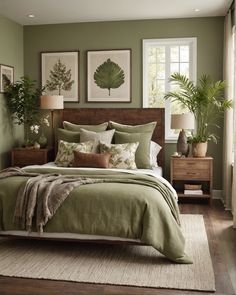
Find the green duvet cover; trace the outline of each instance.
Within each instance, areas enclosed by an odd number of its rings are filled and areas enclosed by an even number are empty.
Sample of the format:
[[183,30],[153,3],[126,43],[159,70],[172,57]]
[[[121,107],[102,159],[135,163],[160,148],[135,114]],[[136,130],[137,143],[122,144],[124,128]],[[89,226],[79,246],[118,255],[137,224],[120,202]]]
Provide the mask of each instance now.
[[[179,224],[179,214],[177,202],[173,193],[167,186],[154,176],[116,172],[107,170],[62,169],[48,168],[41,168],[28,169],[29,172],[75,174],[92,178],[105,178],[112,182],[99,183],[83,185],[73,190],[53,217],[44,228],[44,232],[53,233],[73,233],[109,236],[133,239],[139,239],[144,243],[152,246],[172,261],[180,263],[191,263],[191,259],[185,254],[184,250],[185,242]],[[0,180],[0,233],[2,234],[6,231],[21,230],[21,228],[13,223],[13,217],[17,193],[20,186],[25,183],[30,178],[23,176],[15,176]]]

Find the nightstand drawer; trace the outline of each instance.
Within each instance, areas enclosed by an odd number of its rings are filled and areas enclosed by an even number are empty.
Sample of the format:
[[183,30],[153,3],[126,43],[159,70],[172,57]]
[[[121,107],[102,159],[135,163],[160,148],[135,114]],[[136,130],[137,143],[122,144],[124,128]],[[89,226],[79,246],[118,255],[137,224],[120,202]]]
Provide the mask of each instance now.
[[208,169],[199,170],[191,169],[187,169],[183,168],[183,170],[174,170],[173,173],[173,179],[178,180],[190,180],[188,179],[197,180],[209,180],[211,177],[210,170]]
[[12,150],[11,154],[12,158],[12,166],[25,167],[23,166],[34,165],[41,165],[46,163],[52,160],[53,150],[49,148],[50,149],[33,149],[21,148],[17,148]]
[[[213,171],[213,157],[198,158],[188,157],[189,158],[175,157],[171,157],[171,165],[170,169],[171,179],[171,183],[176,190],[180,200],[187,200],[191,201],[192,199],[196,200],[197,199],[204,199],[208,200],[211,205],[212,193]],[[195,190],[190,188],[186,189],[185,184],[194,185],[199,185],[200,187],[195,193]]]
[[191,172],[196,170],[204,172],[205,171],[209,170],[211,163],[210,161],[202,160],[197,160],[197,161],[185,159],[181,159],[181,161],[179,161],[178,159],[173,161],[173,166],[174,170],[186,170]]

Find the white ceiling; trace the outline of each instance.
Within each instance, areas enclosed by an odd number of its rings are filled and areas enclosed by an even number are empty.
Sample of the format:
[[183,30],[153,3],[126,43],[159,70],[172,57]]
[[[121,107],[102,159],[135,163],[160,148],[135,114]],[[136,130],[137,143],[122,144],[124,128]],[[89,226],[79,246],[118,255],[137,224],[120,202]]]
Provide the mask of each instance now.
[[[0,0],[0,14],[1,14],[23,25],[30,25],[64,23],[100,21],[125,20],[150,19],[180,18],[193,17],[224,16],[232,1],[233,0]],[[35,18],[30,18],[26,16],[29,14],[34,14]],[[196,8],[201,10],[198,12],[193,11]]]

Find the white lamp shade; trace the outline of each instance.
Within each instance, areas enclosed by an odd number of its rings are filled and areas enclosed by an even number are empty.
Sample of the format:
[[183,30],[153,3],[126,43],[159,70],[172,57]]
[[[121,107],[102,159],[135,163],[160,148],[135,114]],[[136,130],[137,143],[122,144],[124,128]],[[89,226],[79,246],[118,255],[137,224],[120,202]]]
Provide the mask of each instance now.
[[194,125],[195,121],[194,116],[192,113],[187,113],[185,114],[172,114],[171,117],[171,129],[194,129]]
[[64,109],[64,105],[63,96],[59,95],[44,95],[40,97],[40,105],[41,109],[48,109],[53,110],[60,109]]

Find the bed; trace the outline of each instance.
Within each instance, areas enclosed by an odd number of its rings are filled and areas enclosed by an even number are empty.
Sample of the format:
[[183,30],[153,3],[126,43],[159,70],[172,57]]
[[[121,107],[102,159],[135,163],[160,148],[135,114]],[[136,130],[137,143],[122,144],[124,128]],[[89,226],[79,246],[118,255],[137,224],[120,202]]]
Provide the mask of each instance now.
[[74,124],[93,125],[112,120],[122,124],[135,125],[145,124],[153,121],[157,122],[151,139],[163,147],[157,158],[158,167],[151,169],[139,169],[135,170],[90,168],[58,167],[53,162],[40,166],[24,167],[24,173],[36,173],[42,175],[55,174],[59,173],[64,176],[85,177],[97,181],[97,183],[91,183],[74,188],[67,198],[57,210],[53,218],[48,221],[44,228],[43,232],[39,233],[34,226],[30,231],[22,229],[20,225],[13,222],[13,218],[16,201],[16,197],[20,187],[24,187],[30,177],[19,175],[0,179],[0,236],[10,236],[46,239],[62,239],[84,241],[131,243],[152,246],[173,262],[182,263],[191,263],[191,259],[186,254],[184,248],[185,243],[179,223],[179,216],[176,193],[169,183],[161,176],[164,163],[164,109],[66,109],[61,112],[62,121],[69,121]]

